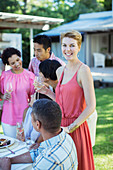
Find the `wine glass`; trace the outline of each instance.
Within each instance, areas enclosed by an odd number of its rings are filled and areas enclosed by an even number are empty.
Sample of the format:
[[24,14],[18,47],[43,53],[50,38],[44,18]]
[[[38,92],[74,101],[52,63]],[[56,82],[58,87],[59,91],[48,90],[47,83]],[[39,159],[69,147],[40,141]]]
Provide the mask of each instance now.
[[[39,76],[34,78],[36,79],[35,80],[36,86],[35,86],[37,90],[39,90],[44,86],[43,82],[44,84],[44,79],[43,78],[39,73]],[[39,99],[39,92],[37,92],[38,94],[37,98]]]
[[[9,82],[8,81],[7,86],[6,92],[8,92],[11,96],[11,94],[13,90],[12,84],[13,83]],[[11,102],[11,100],[8,101]]]

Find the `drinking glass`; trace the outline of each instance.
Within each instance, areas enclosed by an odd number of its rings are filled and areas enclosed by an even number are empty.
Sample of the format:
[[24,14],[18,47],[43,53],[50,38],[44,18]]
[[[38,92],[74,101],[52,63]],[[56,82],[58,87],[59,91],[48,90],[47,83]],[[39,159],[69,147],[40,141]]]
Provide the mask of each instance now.
[[26,141],[25,139],[27,149],[29,150],[31,145],[34,144],[34,141],[30,139],[32,138],[29,137],[27,139],[26,137]]
[[[44,85],[44,83],[43,85],[44,81],[41,75],[40,76],[40,73],[38,77],[35,77],[36,86],[37,90],[40,90]],[[37,99],[39,99],[39,92],[37,92],[38,94]]]
[[[11,92],[13,91],[12,83],[10,82],[9,82],[8,81],[7,86],[6,92],[8,92],[11,96]],[[8,101],[11,102],[11,99]]]
[[16,133],[17,139],[21,140],[19,141],[24,141],[25,139],[24,133],[23,122],[17,122],[16,129]]

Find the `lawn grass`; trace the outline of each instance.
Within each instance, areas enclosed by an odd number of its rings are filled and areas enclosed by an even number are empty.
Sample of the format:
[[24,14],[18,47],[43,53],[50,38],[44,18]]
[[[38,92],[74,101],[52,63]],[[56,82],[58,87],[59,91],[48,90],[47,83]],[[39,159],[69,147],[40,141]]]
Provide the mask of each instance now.
[[97,125],[96,132],[96,144],[93,149],[95,165],[95,169],[98,170],[113,170],[113,88],[105,88],[103,89],[97,89],[95,90],[96,96],[96,102],[97,106],[96,107],[98,115]]
[[[95,165],[95,170],[113,170],[113,88],[104,88],[102,89],[95,89],[96,97],[96,101],[97,105],[96,107],[98,115],[97,125],[96,136],[96,143],[94,147],[93,148],[94,157]],[[2,129],[0,125],[0,133],[2,133]]]

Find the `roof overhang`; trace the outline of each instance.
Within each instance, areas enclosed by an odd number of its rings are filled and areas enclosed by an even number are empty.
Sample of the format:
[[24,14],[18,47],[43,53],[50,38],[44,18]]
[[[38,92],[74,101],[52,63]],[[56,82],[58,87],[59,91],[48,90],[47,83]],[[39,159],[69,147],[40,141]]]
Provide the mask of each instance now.
[[0,29],[4,28],[5,30],[5,28],[9,29],[14,28],[27,28],[38,29],[42,29],[45,24],[51,25],[58,24],[64,22],[64,19],[51,18],[47,17],[34,16],[30,15],[24,15],[18,14],[8,13],[0,12]]
[[45,32],[41,33],[44,34],[44,33],[50,36],[59,36],[61,33],[73,30],[77,30],[83,34],[88,33],[106,32],[108,32],[113,31],[113,22],[112,11],[106,11],[104,12],[100,12],[84,14],[80,14],[79,18],[77,20],[69,22],[70,23],[62,24],[62,25]]

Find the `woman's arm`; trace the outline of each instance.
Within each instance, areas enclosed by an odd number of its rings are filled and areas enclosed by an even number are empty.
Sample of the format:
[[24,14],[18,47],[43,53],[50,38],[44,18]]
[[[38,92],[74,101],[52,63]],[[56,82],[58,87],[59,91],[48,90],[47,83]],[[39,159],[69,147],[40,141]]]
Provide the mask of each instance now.
[[64,69],[64,66],[59,67],[56,71],[56,73],[58,81],[59,81],[59,80]]
[[43,94],[44,94],[51,98],[51,99],[55,101],[55,93],[45,86],[44,86],[39,90],[36,91]]
[[85,100],[86,102],[86,107],[85,109],[80,115],[73,123],[69,125],[67,129],[66,129],[68,133],[72,133],[75,130],[90,116],[94,111],[96,106],[96,102],[94,89],[93,80],[89,67],[85,65],[82,65],[84,66],[80,66],[82,67],[79,71],[77,76],[77,80],[80,86],[83,88]]

